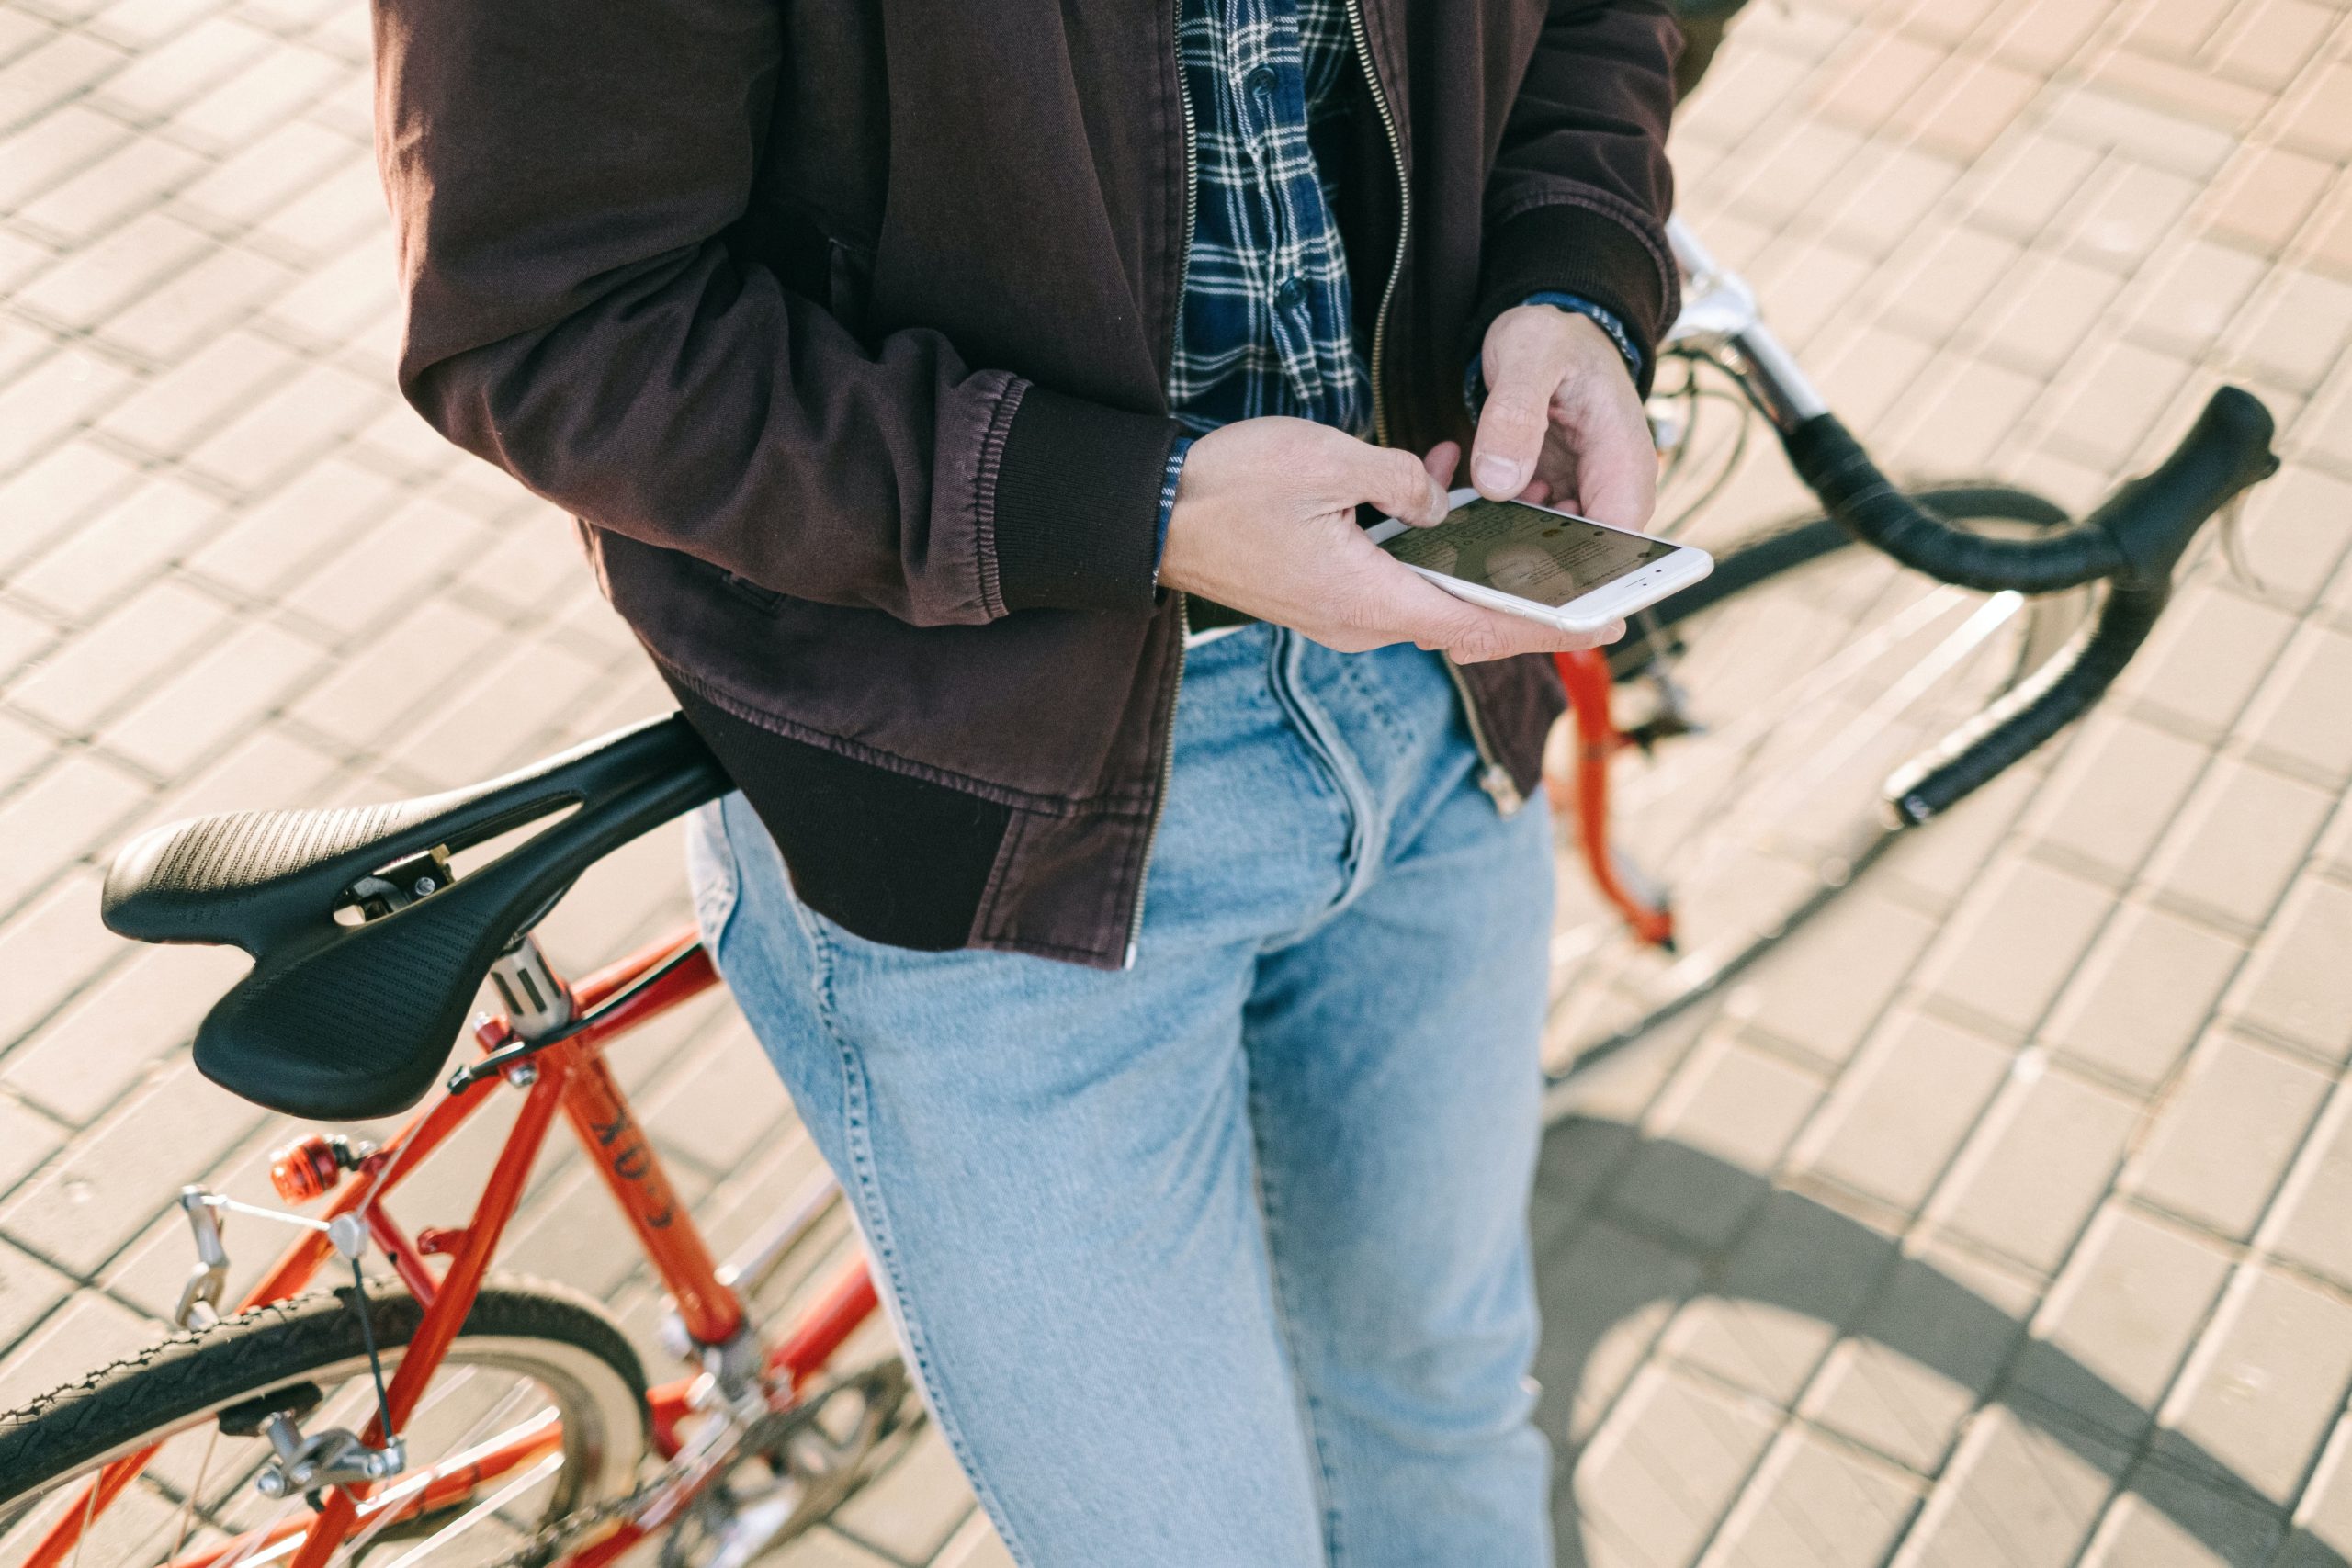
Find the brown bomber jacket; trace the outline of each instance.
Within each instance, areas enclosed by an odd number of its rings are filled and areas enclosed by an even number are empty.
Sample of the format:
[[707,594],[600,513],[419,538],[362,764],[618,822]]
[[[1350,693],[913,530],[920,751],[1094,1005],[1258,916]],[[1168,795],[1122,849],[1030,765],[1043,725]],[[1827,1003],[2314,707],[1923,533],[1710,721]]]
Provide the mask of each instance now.
[[[1137,922],[1182,658],[1182,599],[1153,589],[1156,506],[1175,426],[1162,395],[1184,263],[1190,152],[1170,0],[375,0],[379,160],[395,217],[407,317],[398,371],[404,393],[439,431],[577,515],[606,592],[779,841],[802,897],[854,932],[914,948],[1001,948],[1104,966],[1123,962]],[[1340,209],[1384,441],[1418,449],[1465,432],[1461,369],[1493,314],[1536,290],[1570,290],[1611,308],[1648,347],[1676,308],[1664,145],[1678,34],[1657,0],[1350,0],[1374,69],[1358,89]],[[1560,690],[1544,660],[1461,669],[1490,790],[1508,808],[1532,786]]]

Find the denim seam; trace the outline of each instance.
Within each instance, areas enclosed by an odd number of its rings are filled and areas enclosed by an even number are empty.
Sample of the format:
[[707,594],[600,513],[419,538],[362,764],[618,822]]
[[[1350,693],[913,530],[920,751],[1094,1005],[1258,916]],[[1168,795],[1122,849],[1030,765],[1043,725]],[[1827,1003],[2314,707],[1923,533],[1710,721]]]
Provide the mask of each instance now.
[[1325,1568],[1338,1568],[1340,1562],[1340,1518],[1335,1496],[1336,1483],[1320,1423],[1321,1404],[1308,1386],[1282,1258],[1280,1198],[1269,1175],[1265,1150],[1258,1131],[1266,1117],[1257,1077],[1245,1051],[1244,1057],[1254,1175],[1265,1242],[1271,1301],[1276,1330],[1288,1358],[1300,1420],[1314,1459]]
[[1391,745],[1400,753],[1412,745],[1415,739],[1411,728],[1396,713],[1387,699],[1363,672],[1360,665],[1363,656],[1342,656],[1336,661],[1340,680],[1351,688],[1373,720],[1386,735]]
[[1295,931],[1269,941],[1263,951],[1274,951],[1306,940],[1345,911],[1371,884],[1385,849],[1387,827],[1371,782],[1351,754],[1343,757],[1344,743],[1328,712],[1311,700],[1294,677],[1297,649],[1295,634],[1279,630],[1270,645],[1268,686],[1305,748],[1320,764],[1327,786],[1335,793],[1347,812],[1351,839],[1342,888],[1331,904]]
[[887,1201],[881,1193],[870,1130],[870,1084],[860,1055],[839,1023],[832,981],[838,950],[821,927],[804,918],[799,923],[815,950],[819,1016],[836,1050],[841,1065],[843,1091],[843,1134],[868,1222],[867,1241],[894,1304],[911,1355],[945,1441],[996,1524],[1001,1540],[1020,1568],[1034,1568],[1035,1562],[1012,1527],[1002,1498],[986,1480],[959,1422],[951,1412],[945,1382],[932,1357],[907,1293],[894,1267],[896,1250]]

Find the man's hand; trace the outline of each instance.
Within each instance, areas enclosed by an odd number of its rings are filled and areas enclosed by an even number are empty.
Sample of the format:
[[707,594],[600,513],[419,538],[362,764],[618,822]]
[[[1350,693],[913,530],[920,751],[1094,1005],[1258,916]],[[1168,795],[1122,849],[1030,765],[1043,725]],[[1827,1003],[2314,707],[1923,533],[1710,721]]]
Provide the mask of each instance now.
[[1580,314],[1539,303],[1514,308],[1495,318],[1483,341],[1482,372],[1488,392],[1475,437],[1471,479],[1484,497],[1536,502],[1632,530],[1645,526],[1655,508],[1658,466],[1645,412],[1623,355],[1598,323]]
[[1295,630],[1336,650],[1353,652],[1408,640],[1469,663],[1522,653],[1593,647],[1623,634],[1622,622],[1598,636],[1581,636],[1467,604],[1414,573],[1366,539],[1354,513],[1361,502],[1420,527],[1442,522],[1448,512],[1445,482],[1460,457],[1454,443],[1441,444],[1422,460],[1298,418],[1263,417],[1227,424],[1197,440],[1183,463],[1162,560],[1159,581]]

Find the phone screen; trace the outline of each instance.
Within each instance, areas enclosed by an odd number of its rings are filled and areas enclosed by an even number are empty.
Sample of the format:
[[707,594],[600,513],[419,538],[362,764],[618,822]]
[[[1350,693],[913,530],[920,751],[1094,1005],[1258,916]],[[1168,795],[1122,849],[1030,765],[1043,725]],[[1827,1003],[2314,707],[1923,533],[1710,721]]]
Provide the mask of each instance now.
[[1675,545],[1567,517],[1518,502],[1478,499],[1453,509],[1445,523],[1430,528],[1408,528],[1381,546],[1403,562],[1556,608],[1671,553]]

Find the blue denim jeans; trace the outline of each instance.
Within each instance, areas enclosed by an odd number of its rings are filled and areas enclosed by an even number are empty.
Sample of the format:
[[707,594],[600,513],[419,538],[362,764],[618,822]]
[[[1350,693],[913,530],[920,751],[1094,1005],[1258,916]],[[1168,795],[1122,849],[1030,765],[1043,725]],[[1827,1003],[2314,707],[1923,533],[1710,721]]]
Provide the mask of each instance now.
[[1531,1423],[1536,1329],[1526,1210],[1537,1145],[1551,867],[1542,803],[1505,818],[1475,782],[1479,766],[1451,682],[1435,656],[1407,648],[1348,657],[1260,625],[1193,649],[1177,709],[1173,775],[1134,964],[1114,974],[1005,953],[918,953],[862,940],[797,902],[774,844],[739,795],[698,817],[690,846],[700,916],[721,970],[854,1204],[894,1319],[940,1426],[1015,1560],[1030,1568],[1537,1568],[1550,1562],[1547,1444]]

